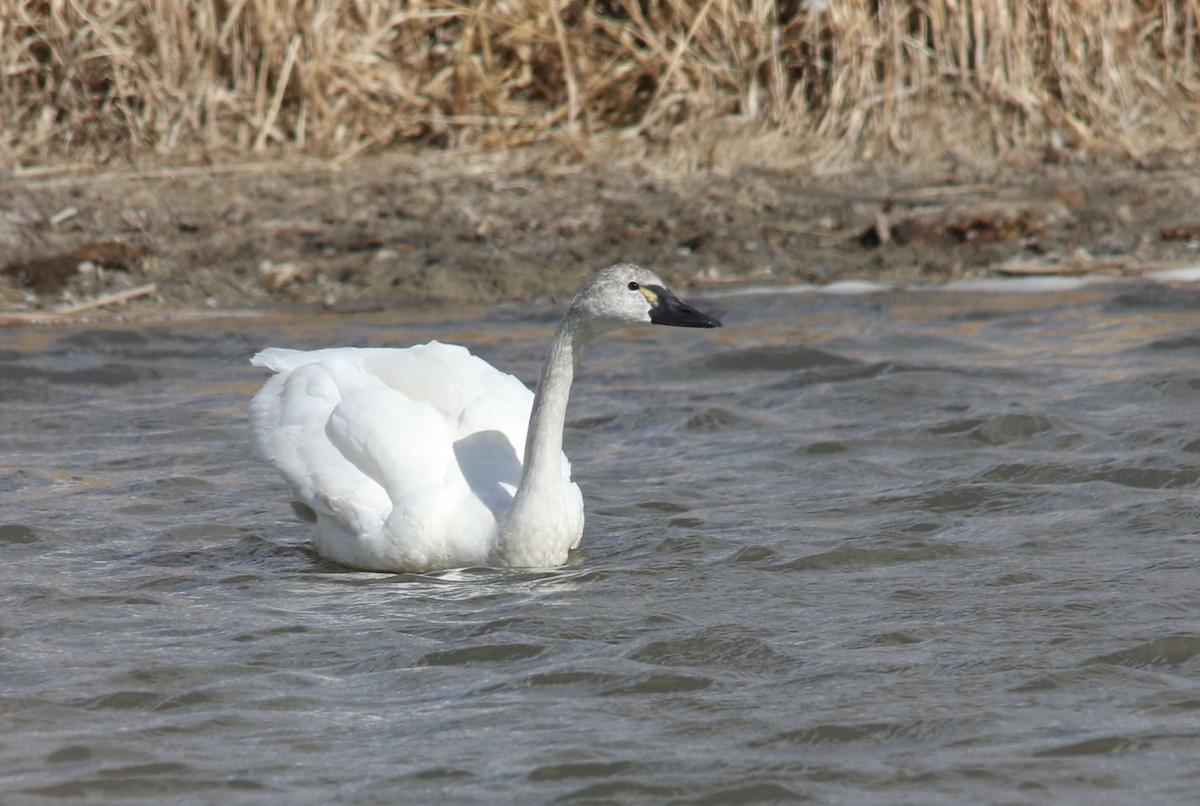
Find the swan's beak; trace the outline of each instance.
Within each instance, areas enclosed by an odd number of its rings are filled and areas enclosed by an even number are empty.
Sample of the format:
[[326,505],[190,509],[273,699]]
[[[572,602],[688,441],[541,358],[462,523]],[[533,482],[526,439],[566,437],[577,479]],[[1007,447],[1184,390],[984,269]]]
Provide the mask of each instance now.
[[686,304],[668,290],[660,286],[642,286],[641,290],[651,304],[650,319],[653,324],[683,327],[712,328],[721,326],[721,321]]

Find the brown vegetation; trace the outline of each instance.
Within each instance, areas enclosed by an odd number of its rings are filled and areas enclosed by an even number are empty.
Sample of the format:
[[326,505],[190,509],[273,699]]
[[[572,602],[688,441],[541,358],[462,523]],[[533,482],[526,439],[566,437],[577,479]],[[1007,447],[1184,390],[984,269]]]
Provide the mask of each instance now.
[[1200,146],[1200,0],[1045,0],[473,0],[367,2],[360,0],[4,0],[0,2],[0,164],[14,166],[67,159],[107,160],[150,152],[185,160],[257,152],[297,151],[347,158],[367,149],[409,142],[502,147],[554,137],[570,142],[617,130],[643,135],[640,142],[687,146],[724,129],[779,135],[782,148],[826,160],[944,150],[966,157],[998,157],[1014,146],[1141,158]]

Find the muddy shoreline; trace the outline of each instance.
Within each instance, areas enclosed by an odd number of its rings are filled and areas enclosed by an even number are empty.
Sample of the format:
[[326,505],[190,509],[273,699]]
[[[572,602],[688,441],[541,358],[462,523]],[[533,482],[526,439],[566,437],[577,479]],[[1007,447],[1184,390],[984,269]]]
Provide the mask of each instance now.
[[307,160],[117,170],[28,172],[0,180],[0,315],[32,314],[124,294],[125,300],[90,308],[165,315],[190,310],[304,305],[344,310],[566,296],[595,268],[625,260],[647,265],[681,288],[734,284],[829,283],[853,279],[906,284],[1003,273],[1139,273],[1149,268],[1200,261],[1200,175],[1191,167],[1103,166],[1033,158],[984,173],[951,169],[901,172],[870,167],[818,178],[797,167],[675,173],[648,163],[571,159],[525,151],[518,157],[396,152],[338,165]]

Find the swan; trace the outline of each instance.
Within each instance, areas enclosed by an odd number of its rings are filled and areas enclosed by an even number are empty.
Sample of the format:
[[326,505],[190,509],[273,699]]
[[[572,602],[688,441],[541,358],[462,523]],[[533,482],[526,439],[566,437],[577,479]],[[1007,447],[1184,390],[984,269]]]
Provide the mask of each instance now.
[[653,272],[633,264],[618,264],[601,270],[575,295],[550,344],[535,393],[460,346],[433,342],[401,349],[341,347],[306,351],[268,347],[250,361],[274,372],[248,406],[254,451],[279,471],[298,500],[297,512],[314,522],[314,542],[319,555],[353,569],[391,572],[422,572],[472,566],[511,567],[560,567],[580,541],[584,522],[583,499],[561,447],[571,383],[582,351],[599,334],[627,325],[652,324],[699,328],[720,327],[720,321],[681,302]]

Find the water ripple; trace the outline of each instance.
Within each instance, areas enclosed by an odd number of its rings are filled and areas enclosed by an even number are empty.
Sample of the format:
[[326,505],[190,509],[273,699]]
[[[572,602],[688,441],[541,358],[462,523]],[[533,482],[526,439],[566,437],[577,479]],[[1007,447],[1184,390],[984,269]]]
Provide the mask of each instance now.
[[0,331],[0,660],[3,670],[0,801],[97,803],[836,802],[867,804],[1009,802],[1017,794],[1052,803],[1192,802],[1200,705],[1200,601],[1195,572],[1200,536],[1196,290],[1116,285],[1047,294],[897,292],[861,297],[739,295],[723,299],[728,327],[698,338],[665,329],[604,340],[581,365],[565,439],[588,508],[584,543],[563,569],[460,569],[434,574],[361,574],[319,559],[287,505],[287,490],[248,450],[244,406],[262,378],[244,361],[259,345],[466,340],[524,379],[533,379],[558,308],[547,304],[473,313],[326,315]]

